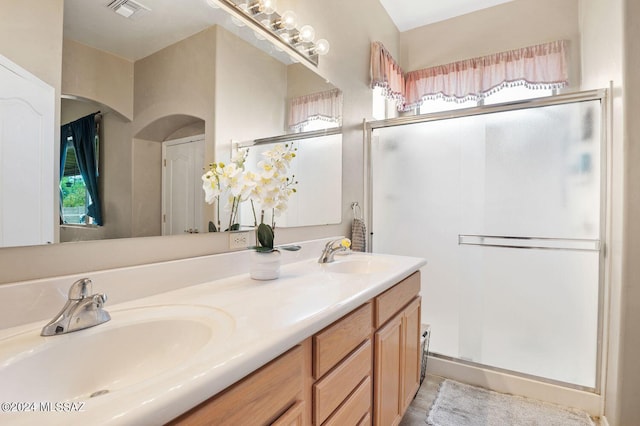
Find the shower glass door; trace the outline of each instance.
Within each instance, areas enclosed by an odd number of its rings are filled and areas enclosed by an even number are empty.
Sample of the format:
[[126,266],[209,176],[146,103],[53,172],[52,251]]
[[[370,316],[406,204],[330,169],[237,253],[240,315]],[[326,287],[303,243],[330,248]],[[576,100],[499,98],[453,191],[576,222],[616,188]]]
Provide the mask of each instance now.
[[597,388],[597,367],[599,360],[599,300],[601,277],[601,151],[601,99],[509,110],[399,125],[374,127],[370,136],[372,251],[377,252],[425,257],[428,263],[422,274],[422,322],[431,325],[430,351],[436,354],[593,390]]

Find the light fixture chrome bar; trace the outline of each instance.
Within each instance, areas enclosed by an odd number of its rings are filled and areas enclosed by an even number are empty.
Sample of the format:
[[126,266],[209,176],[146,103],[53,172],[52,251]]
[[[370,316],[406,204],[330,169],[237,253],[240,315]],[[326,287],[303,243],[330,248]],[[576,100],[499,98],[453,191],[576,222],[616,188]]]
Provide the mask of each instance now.
[[237,148],[242,148],[260,145],[279,143],[283,143],[324,136],[334,135],[342,133],[342,127],[338,127],[334,128],[313,131],[294,133],[258,139],[251,141],[237,143]]
[[601,246],[600,240],[590,239],[549,238],[541,237],[526,237],[504,236],[472,235],[458,235],[458,245],[471,245],[493,247],[528,249],[558,250],[579,251],[599,251]]
[[253,5],[245,11],[239,6],[241,2],[237,0],[216,0],[217,4],[224,10],[233,16],[260,33],[263,37],[267,38],[279,48],[287,52],[293,58],[314,70],[318,67],[318,56],[308,45],[309,43],[300,42],[301,50],[294,44],[288,43],[281,38],[279,34],[287,31],[292,39],[298,39],[298,30],[275,29],[273,26],[273,16],[276,16],[276,20],[280,18],[276,11],[270,17],[260,12],[258,8],[254,8]]

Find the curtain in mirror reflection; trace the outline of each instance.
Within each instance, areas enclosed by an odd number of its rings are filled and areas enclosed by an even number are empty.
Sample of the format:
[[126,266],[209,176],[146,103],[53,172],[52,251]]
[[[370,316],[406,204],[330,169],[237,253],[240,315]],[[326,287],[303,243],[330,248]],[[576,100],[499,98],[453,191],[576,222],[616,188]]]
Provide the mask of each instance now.
[[[61,223],[93,223],[99,226],[103,225],[101,203],[98,185],[99,170],[98,166],[99,141],[96,117],[99,113],[93,113],[67,124],[61,126],[61,142],[60,159],[60,213]],[[73,164],[70,160],[75,160]]]

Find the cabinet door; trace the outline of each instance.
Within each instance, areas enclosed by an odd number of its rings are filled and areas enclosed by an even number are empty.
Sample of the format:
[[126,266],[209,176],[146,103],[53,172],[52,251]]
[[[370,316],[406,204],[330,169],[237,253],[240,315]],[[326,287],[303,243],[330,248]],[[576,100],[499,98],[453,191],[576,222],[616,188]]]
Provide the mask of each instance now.
[[298,402],[274,422],[271,426],[304,426],[304,402],[299,400]]
[[374,404],[374,425],[384,426],[397,425],[401,419],[400,381],[401,373],[403,332],[402,331],[402,314],[399,314],[388,322],[385,326],[375,333]]
[[420,352],[420,315],[421,297],[416,297],[405,309],[402,314],[403,348],[403,365],[402,388],[402,398],[403,404],[401,412],[405,412],[412,400],[419,387],[421,355]]
[[[304,411],[304,405],[296,409],[294,404],[299,401],[303,391],[304,361],[304,349],[299,345],[224,391],[167,424],[171,426],[209,426],[266,425],[271,424],[275,421],[293,405],[294,411],[291,417],[284,417],[283,421],[285,425],[295,424],[295,414],[297,409]],[[285,423],[288,419],[292,419],[289,423]]]

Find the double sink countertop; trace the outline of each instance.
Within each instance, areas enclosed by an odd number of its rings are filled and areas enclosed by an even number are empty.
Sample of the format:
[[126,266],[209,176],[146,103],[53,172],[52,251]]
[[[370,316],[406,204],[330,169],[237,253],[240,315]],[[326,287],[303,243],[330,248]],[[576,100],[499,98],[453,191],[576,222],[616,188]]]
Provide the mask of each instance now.
[[242,273],[111,305],[107,303],[104,308],[113,316],[110,322],[61,336],[40,337],[40,330],[47,321],[39,321],[0,330],[0,401],[3,405],[0,420],[4,424],[162,424],[191,409],[244,377],[410,275],[426,264],[425,259],[377,254],[354,253],[347,255],[337,255],[333,264],[319,264],[316,256],[283,264],[278,280],[257,281]]

